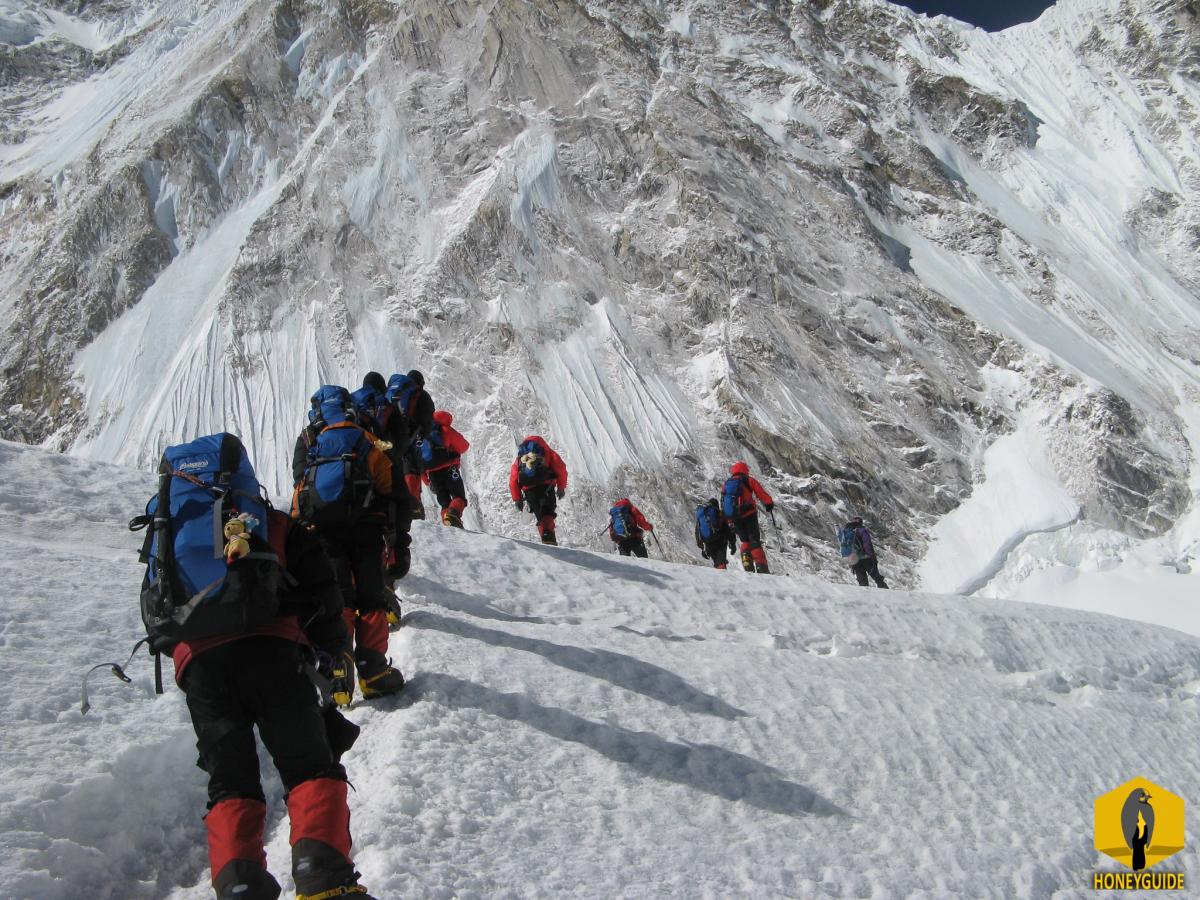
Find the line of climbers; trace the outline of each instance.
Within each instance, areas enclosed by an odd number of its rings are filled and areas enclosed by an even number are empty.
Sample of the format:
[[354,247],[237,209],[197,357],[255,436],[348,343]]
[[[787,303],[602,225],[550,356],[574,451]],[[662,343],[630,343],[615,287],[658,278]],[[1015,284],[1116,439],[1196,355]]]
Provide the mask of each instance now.
[[[721,501],[713,498],[697,508],[695,515],[695,540],[704,557],[712,560],[715,568],[727,569],[726,547],[730,553],[736,551],[735,535],[740,544],[742,566],[747,572],[768,573],[769,568],[758,518],[758,501],[769,515],[773,514],[774,501],[758,481],[750,475],[747,463],[738,461],[730,469],[730,475],[723,487]],[[646,532],[653,533],[653,526],[628,497],[616,501],[609,511],[610,521],[602,533],[607,532],[621,555],[645,558],[648,554],[644,538]]]
[[[200,766],[209,774],[207,829],[213,887],[219,900],[277,900],[281,887],[267,870],[263,839],[266,811],[253,728],[281,773],[291,825],[292,867],[298,900],[314,900],[353,895],[369,899],[351,860],[347,779],[339,759],[356,741],[359,729],[339,712],[352,701],[356,678],[364,700],[385,697],[403,689],[404,677],[387,656],[390,630],[400,624],[394,583],[407,574],[411,560],[411,520],[424,515],[420,497],[422,482],[437,496],[443,524],[460,528],[467,503],[460,463],[470,444],[454,427],[450,412],[436,410],[419,370],[388,379],[370,371],[357,391],[325,384],[311,396],[308,423],[296,440],[293,457],[294,488],[290,516],[272,508],[239,438],[225,432],[167,448],[160,461],[158,490],[129,528],[146,531],[141,607],[160,691],[159,660],[170,655],[196,731]],[[724,569],[737,539],[746,571],[768,572],[757,505],[773,516],[774,501],[742,461],[732,465],[719,501],[714,497],[696,511],[696,542],[716,568]],[[529,509],[543,543],[555,544],[556,501],[565,495],[568,473],[562,458],[538,435],[521,440],[509,474],[510,494],[518,510]],[[607,530],[623,556],[647,557],[644,534],[654,527],[627,497],[611,508]],[[842,551],[861,585],[887,586],[878,570],[870,533],[857,518],[841,530]],[[119,676],[128,680],[119,664],[101,664]],[[83,712],[88,708],[85,676]]]
[[[728,565],[727,555],[739,551],[743,569],[748,572],[770,573],[758,517],[758,503],[773,521],[774,500],[758,480],[751,476],[747,463],[740,461],[731,465],[729,478],[723,484],[720,501],[714,497],[695,509],[694,539],[703,557],[712,561],[714,568],[725,570]],[[609,509],[609,521],[601,533],[608,533],[621,555],[644,558],[648,555],[645,539],[646,532],[653,534],[653,525],[629,498],[621,498]],[[869,576],[880,588],[887,588],[886,583],[879,571],[871,534],[859,516],[837,531],[842,556],[861,586],[867,586]]]

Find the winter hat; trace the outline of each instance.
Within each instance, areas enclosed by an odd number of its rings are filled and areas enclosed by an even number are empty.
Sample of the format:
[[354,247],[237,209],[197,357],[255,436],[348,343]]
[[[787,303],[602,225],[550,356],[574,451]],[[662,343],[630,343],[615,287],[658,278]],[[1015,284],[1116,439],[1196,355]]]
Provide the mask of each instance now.
[[730,469],[730,474],[734,476],[745,475],[749,475],[749,469],[747,464],[743,461],[738,461],[733,464]]
[[407,377],[414,381],[422,388],[425,386],[425,379],[423,375],[419,370],[414,369],[407,372]]
[[363,383],[363,387],[370,387],[380,393],[385,393],[387,388],[386,382],[383,377],[379,372],[371,371],[364,376]]
[[450,426],[453,422],[453,416],[451,412],[447,410],[436,410],[433,415],[433,420],[437,423],[443,426]]
[[715,498],[711,498],[707,501],[707,505],[715,509],[720,507],[719,501]]

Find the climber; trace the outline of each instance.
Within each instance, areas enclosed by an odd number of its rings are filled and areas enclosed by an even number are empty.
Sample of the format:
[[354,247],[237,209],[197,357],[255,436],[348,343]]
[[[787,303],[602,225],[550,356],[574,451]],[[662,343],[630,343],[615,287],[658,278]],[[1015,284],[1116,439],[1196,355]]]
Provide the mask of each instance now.
[[556,500],[565,496],[568,474],[563,459],[538,435],[527,436],[518,446],[516,457],[511,466],[509,484],[511,497],[519,511],[527,507],[536,519],[538,531],[543,543],[552,545],[557,544],[555,529],[556,511]]
[[757,501],[762,503],[765,511],[770,515],[775,502],[758,481],[749,474],[749,468],[745,462],[739,461],[732,465],[722,493],[722,512],[734,530],[740,543],[741,563],[747,572],[769,573],[768,562],[762,543],[758,514]]

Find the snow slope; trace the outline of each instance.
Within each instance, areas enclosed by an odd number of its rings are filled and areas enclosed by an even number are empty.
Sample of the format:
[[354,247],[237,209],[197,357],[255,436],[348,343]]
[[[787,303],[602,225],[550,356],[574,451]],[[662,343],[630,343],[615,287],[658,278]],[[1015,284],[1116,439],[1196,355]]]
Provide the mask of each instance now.
[[[1090,848],[1093,797],[1142,774],[1188,799],[1188,832],[1197,831],[1200,642],[1179,632],[1071,610],[990,600],[854,589],[807,578],[753,577],[418,525],[413,574],[403,583],[407,620],[392,649],[412,682],[403,697],[351,710],[364,735],[347,757],[357,861],[377,897],[1022,897],[1083,896],[1093,868],[1113,865]],[[0,897],[204,898],[207,894],[202,822],[204,787],[181,694],[153,695],[148,661],[135,662],[132,687],[99,673],[92,689],[93,713],[78,715],[78,678],[93,662],[121,658],[137,635],[135,537],[123,529],[152,487],[149,475],[0,443],[0,572],[10,587],[3,617],[0,753]],[[280,785],[269,775],[269,856],[274,871],[287,872],[287,846]],[[1200,856],[1192,845],[1169,864],[1193,875]]]

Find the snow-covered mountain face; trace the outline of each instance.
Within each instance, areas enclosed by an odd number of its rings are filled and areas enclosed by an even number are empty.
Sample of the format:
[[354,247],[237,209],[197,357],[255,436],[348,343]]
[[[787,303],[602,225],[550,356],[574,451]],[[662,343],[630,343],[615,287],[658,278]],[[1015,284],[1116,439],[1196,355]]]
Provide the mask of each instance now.
[[692,504],[714,493],[729,461],[743,455],[778,497],[793,570],[833,572],[832,527],[855,512],[873,524],[897,582],[949,589],[1008,588],[1053,559],[1032,554],[1026,534],[1057,529],[1113,543],[1173,534],[1191,503],[1200,335],[1200,8],[1195,1],[1064,0],[1036,22],[994,35],[871,0],[806,3],[499,0],[490,3],[264,0],[0,4],[0,303],[5,317],[2,436],[53,445],[89,457],[149,467],[165,443],[221,429],[241,433],[269,484],[286,493],[288,454],[312,390],[323,381],[357,385],[364,371],[424,370],[432,394],[474,442],[466,461],[474,525],[505,534],[526,532],[503,489],[516,438],[539,431],[565,455],[575,483],[559,521],[567,540],[595,543],[611,499],[630,494],[660,527],[671,556],[688,552]]

